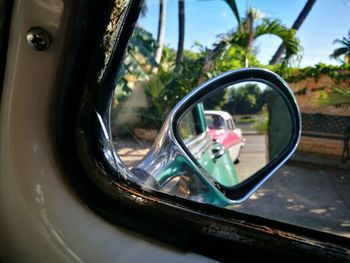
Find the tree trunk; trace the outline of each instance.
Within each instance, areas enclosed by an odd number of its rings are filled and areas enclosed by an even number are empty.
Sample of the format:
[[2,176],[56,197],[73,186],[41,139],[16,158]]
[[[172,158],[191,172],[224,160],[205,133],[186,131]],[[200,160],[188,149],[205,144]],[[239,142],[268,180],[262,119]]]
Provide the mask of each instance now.
[[[160,64],[163,49],[164,41],[165,27],[166,7],[166,0],[159,0],[159,18],[158,25],[157,44],[157,48],[155,54],[155,61],[158,63],[156,64]],[[157,70],[157,68],[153,69],[156,70]]]
[[[297,30],[298,30],[306,18],[316,1],[317,0],[307,0],[307,2],[301,12],[292,26],[292,29]],[[283,41],[282,44],[281,44],[272,58],[269,63],[270,65],[274,65],[278,63],[280,61],[281,57],[285,52],[285,45]]]
[[201,74],[197,82],[198,85],[205,81],[206,80],[206,76],[205,75],[209,70],[211,66],[212,62],[212,61],[219,51],[220,49],[220,45],[219,45],[214,48],[214,49],[209,51],[206,57],[203,65],[201,69]]
[[179,24],[179,28],[178,47],[176,57],[176,66],[179,66],[183,61],[184,46],[185,30],[185,7],[184,0],[178,0],[178,5],[179,11],[178,9]]
[[249,55],[251,54],[253,46],[254,36],[254,30],[253,26],[254,22],[254,17],[252,12],[251,11],[247,13],[248,19],[248,34],[246,46],[245,57],[245,63],[244,61],[245,67],[249,67]]

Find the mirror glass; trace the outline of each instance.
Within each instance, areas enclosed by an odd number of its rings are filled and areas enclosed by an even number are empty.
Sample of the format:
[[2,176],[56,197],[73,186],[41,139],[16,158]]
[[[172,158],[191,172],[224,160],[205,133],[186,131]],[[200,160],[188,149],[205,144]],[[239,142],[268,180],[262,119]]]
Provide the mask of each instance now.
[[286,102],[274,86],[262,82],[249,80],[225,87],[207,96],[183,115],[178,124],[178,134],[186,148],[199,165],[205,170],[207,175],[211,177],[221,186],[232,187],[244,181],[255,174],[268,163],[279,156],[287,146],[292,134],[292,122],[290,113]]

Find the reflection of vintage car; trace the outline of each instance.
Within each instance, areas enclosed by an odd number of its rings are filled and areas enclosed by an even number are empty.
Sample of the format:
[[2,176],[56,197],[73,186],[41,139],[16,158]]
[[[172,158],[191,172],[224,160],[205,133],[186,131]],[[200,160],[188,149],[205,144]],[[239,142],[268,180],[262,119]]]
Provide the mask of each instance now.
[[[144,184],[152,187],[162,192],[169,194],[183,197],[205,203],[210,203],[218,205],[228,205],[227,199],[218,195],[218,190],[223,189],[231,189],[239,183],[237,172],[228,152],[222,144],[213,140],[209,133],[205,120],[203,104],[199,103],[181,117],[177,131],[182,148],[190,155],[192,160],[183,156],[178,150],[174,150],[175,154],[168,150],[162,153],[160,157],[156,156],[158,143],[156,142],[146,156],[137,166],[132,169],[133,173],[146,179]],[[193,169],[194,162],[199,165],[200,169]],[[152,171],[146,170],[150,163],[152,164]],[[152,173],[157,176],[147,176]],[[170,147],[175,149],[176,146]],[[160,160],[161,164],[157,164]],[[206,182],[210,182],[209,186]]]
[[207,126],[204,120],[203,104],[198,104],[195,108],[186,114],[180,123],[180,134],[187,148],[195,158],[208,173],[212,177],[220,184],[225,186],[232,187],[238,183],[236,171],[229,153],[220,141],[214,142],[210,134],[207,130]]
[[242,136],[242,132],[240,128],[236,128],[235,124],[231,116],[228,112],[222,111],[217,111],[211,110],[209,111],[205,111],[205,118],[207,125],[209,128],[209,134],[211,135],[212,139],[220,143],[227,149],[232,160],[236,163],[240,162],[239,161],[240,152],[244,144],[245,139]]

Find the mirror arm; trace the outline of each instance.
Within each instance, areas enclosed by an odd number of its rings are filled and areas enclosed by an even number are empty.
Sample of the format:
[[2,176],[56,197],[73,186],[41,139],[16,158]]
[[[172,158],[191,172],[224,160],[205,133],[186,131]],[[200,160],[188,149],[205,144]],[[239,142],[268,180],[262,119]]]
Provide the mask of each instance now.
[[215,160],[216,160],[223,156],[225,152],[222,146],[220,146],[220,148],[213,149],[212,152],[213,156],[212,159]]

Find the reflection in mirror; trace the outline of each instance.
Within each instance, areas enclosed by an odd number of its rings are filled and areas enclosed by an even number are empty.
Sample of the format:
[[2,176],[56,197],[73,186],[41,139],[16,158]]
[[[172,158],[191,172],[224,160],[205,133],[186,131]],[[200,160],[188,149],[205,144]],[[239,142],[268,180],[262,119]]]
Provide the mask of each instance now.
[[178,126],[180,136],[184,144],[193,157],[206,172],[210,176],[220,185],[226,187],[232,187],[244,181],[255,174],[272,160],[280,155],[287,145],[292,134],[292,122],[287,105],[281,94],[277,92],[275,88],[264,83],[256,81],[246,81],[225,87],[206,97],[199,103],[189,110],[181,119]]

